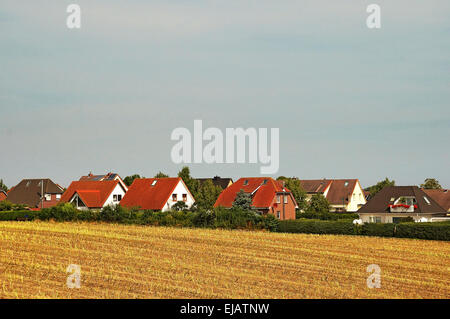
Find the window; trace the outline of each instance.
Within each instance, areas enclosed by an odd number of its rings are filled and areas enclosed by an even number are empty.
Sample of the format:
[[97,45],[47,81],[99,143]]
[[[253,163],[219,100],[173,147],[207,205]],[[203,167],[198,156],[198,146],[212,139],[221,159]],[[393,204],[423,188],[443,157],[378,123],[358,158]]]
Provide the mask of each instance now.
[[117,195],[118,201],[121,201],[122,197],[122,195]]
[[356,198],[356,194],[353,194],[353,200],[357,199]]
[[381,223],[381,217],[377,216],[370,216],[369,218],[369,222],[372,223]]
[[45,199],[46,201],[50,201],[51,199],[51,194],[45,194]]
[[344,187],[347,187],[349,183],[348,182],[347,180],[344,184]]
[[430,205],[431,205],[431,204],[427,197],[423,196],[425,197],[423,197],[427,204]]
[[281,203],[281,196],[279,195],[277,195],[276,203],[277,201],[277,203]]
[[56,199],[59,200],[61,199],[61,194],[56,194]]
[[172,201],[177,201],[177,194],[172,194]]
[[281,217],[280,211],[277,211],[277,218],[280,219]]
[[115,202],[120,201],[118,199],[118,195],[113,195],[113,201]]
[[248,185],[248,180],[245,180],[243,184],[244,186]]
[[183,201],[186,202],[187,200],[187,194],[182,194]]
[[286,195],[284,195],[284,203],[287,204],[288,202],[288,196]]
[[264,185],[268,183],[266,182],[269,180],[265,179],[264,179],[262,184]]
[[151,185],[151,186],[155,186],[157,182],[157,180],[154,180]]

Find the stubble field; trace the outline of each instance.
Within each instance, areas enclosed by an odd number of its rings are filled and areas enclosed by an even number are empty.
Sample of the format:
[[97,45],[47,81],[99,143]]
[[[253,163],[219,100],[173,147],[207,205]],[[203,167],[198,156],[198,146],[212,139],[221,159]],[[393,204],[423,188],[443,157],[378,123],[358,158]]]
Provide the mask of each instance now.
[[[0,298],[450,298],[450,243],[446,242],[388,238],[325,235],[283,234],[261,232],[131,226],[107,224],[34,222],[0,222]],[[381,288],[368,289],[366,282],[369,273],[365,271],[369,264],[378,264],[381,269]],[[68,289],[66,282],[69,274],[65,271],[71,263],[81,266],[81,288]]]

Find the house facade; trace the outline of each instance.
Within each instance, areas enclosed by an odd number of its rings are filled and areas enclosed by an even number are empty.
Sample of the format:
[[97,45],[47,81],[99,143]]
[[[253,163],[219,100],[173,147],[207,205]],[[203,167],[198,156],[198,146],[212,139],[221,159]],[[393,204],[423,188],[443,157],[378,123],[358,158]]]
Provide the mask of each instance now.
[[185,203],[189,209],[196,201],[182,179],[178,177],[176,178],[157,178],[135,179],[120,204],[125,207],[132,208],[139,208],[144,210],[167,211],[171,210],[173,206],[180,201]]
[[429,222],[446,220],[446,211],[435,200],[422,190],[416,186],[390,186],[384,188],[373,196],[364,206],[357,211],[362,221],[366,223],[396,223],[407,217],[413,218],[415,222]]
[[25,205],[32,209],[43,208],[48,208],[56,205],[59,203],[64,192],[63,188],[48,178],[46,179],[24,179],[10,190],[7,195],[7,199],[12,203]]
[[104,181],[73,181],[61,198],[61,202],[66,202],[74,204],[76,208],[81,210],[90,209],[100,209],[106,206],[111,206],[118,205],[126,193],[126,190],[118,180],[108,180]]
[[272,214],[277,218],[283,220],[292,219],[296,219],[296,211],[297,204],[290,190],[283,186],[283,182],[275,180],[269,177],[259,177],[255,178],[250,177],[246,178],[241,178],[223,191],[219,196],[214,206],[215,207],[220,207],[231,208],[237,195],[241,190],[251,195],[252,201],[251,208],[264,215],[267,214]]
[[307,200],[310,200],[314,194],[322,194],[327,199],[330,204],[330,212],[356,212],[361,207],[367,203],[365,190],[362,188],[358,179],[320,179],[318,180],[300,180],[301,186],[307,193]]

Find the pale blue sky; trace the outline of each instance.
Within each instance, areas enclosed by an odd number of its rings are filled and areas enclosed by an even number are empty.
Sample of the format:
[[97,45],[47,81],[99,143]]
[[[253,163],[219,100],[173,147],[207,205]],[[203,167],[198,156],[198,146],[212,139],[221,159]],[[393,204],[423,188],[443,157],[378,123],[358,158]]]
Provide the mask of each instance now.
[[[47,1],[39,0],[27,1],[3,0],[0,9],[0,132],[2,148],[0,159],[0,175],[10,187],[24,178],[48,177],[65,186],[89,171],[96,173],[114,171],[124,176],[136,173],[150,177],[160,170],[173,175],[181,168],[171,162],[170,151],[174,143],[169,139],[173,129],[182,126],[193,129],[193,119],[202,119],[204,127],[280,127],[280,174],[305,178],[359,178],[364,188],[387,176],[396,180],[398,185],[419,184],[427,177],[436,177],[444,187],[450,187],[450,72],[450,1],[362,1],[358,0],[270,1],[266,0],[102,1],[96,0]],[[218,165],[190,164],[193,176],[258,176],[261,164],[224,164]],[[66,26],[66,6],[71,3],[80,4],[82,11],[82,29],[69,31]],[[365,26],[368,3],[379,3],[382,11],[382,29],[370,30]]]

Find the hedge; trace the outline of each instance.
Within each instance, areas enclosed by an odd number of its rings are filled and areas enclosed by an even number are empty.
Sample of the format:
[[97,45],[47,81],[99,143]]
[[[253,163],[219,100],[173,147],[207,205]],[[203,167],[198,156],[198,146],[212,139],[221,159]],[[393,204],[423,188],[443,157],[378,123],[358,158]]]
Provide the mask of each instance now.
[[302,218],[309,219],[330,220],[338,220],[345,219],[350,220],[359,219],[359,215],[355,213],[329,213],[331,212],[325,213],[320,213],[304,212],[302,213],[297,213],[297,218],[302,219]]
[[396,225],[396,230],[395,237],[413,238],[450,241],[450,223],[446,222],[435,222],[433,223],[403,223]]
[[300,219],[298,220],[289,220],[281,221],[278,230],[279,232],[298,233],[325,234],[338,234],[355,235],[356,231],[355,227],[352,222],[346,221],[330,221],[316,220]]
[[401,223],[397,224],[385,223],[366,223],[362,225],[354,225],[349,221],[332,221],[316,220],[300,219],[298,220],[293,220],[281,221],[278,228],[278,232],[295,233],[330,234],[362,235],[367,236],[410,238],[450,241],[450,222],[419,223]]
[[27,210],[22,210],[20,211],[0,211],[0,221],[13,221],[30,220],[34,220],[37,212],[35,212]]

